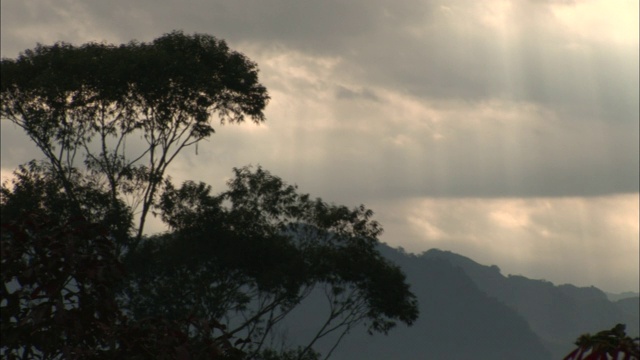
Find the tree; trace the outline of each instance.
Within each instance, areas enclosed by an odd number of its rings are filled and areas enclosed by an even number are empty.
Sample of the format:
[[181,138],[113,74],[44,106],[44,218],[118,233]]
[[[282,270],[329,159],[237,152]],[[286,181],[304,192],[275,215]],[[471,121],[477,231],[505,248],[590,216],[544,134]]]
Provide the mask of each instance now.
[[[134,358],[175,359],[189,358],[200,359],[240,359],[245,356],[231,344],[231,337],[218,322],[190,317],[170,320],[157,316],[137,320],[128,318],[119,308],[115,290],[122,281],[125,270],[115,254],[114,243],[110,238],[108,229],[79,217],[61,224],[45,215],[33,213],[19,219],[2,222],[2,275],[3,285],[0,291],[2,302],[0,317],[2,322],[0,356],[6,359],[77,359]],[[190,334],[181,330],[190,327]]]
[[[178,189],[166,181],[159,208],[162,217],[172,228],[171,232],[145,238],[139,247],[126,253],[123,264],[119,260],[108,221],[99,216],[72,218],[61,184],[42,167],[33,164],[18,171],[12,187],[3,186],[1,204],[3,231],[2,243],[3,291],[3,345],[11,355],[28,349],[31,354],[44,354],[42,358],[107,356],[93,350],[103,348],[106,354],[128,355],[160,349],[165,355],[178,348],[193,354],[207,352],[209,344],[243,353],[248,358],[314,359],[319,357],[312,347],[318,340],[337,333],[334,348],[346,334],[361,322],[368,322],[368,330],[386,333],[399,321],[411,324],[417,316],[417,304],[399,268],[385,260],[375,248],[381,228],[371,217],[373,212],[362,207],[351,209],[314,200],[262,169],[236,168],[236,177],[229,182],[229,190],[213,197],[207,185],[188,182]],[[276,350],[267,341],[279,323],[314,291],[324,293],[329,314],[318,326],[317,333],[301,348]],[[231,337],[238,339],[233,347],[229,346]]]
[[[129,235],[133,215],[130,208],[120,200],[112,201],[108,191],[77,171],[73,171],[69,180],[72,184],[77,198],[73,202],[65,191],[63,185],[51,165],[45,162],[32,161],[27,164],[20,166],[14,173],[14,179],[9,183],[4,183],[0,189],[1,200],[2,204],[1,211],[2,223],[10,223],[28,217],[36,216],[40,218],[45,218],[52,223],[61,224],[83,218],[90,223],[99,224],[107,229],[114,239],[126,239]],[[76,207],[80,209],[82,216],[78,216],[75,211]],[[122,243],[127,241],[116,241]]]
[[112,250],[113,244],[98,228],[79,219],[65,223],[50,222],[46,218],[34,215],[19,222],[2,223],[2,276],[3,280],[2,299],[5,303],[2,307],[2,356],[15,356],[21,352],[21,358],[40,358],[53,359],[62,356],[70,358],[78,357],[108,345],[107,329],[115,323],[117,314],[114,294],[109,291],[122,271]]
[[[387,332],[399,321],[410,324],[417,318],[417,303],[398,267],[385,260],[375,248],[382,229],[363,205],[352,209],[314,200],[263,169],[237,168],[226,192],[212,196],[210,185],[187,182],[178,188],[165,176],[169,165],[183,149],[213,134],[210,118],[216,113],[223,122],[264,121],[263,110],[269,98],[265,88],[258,82],[256,65],[212,36],[173,32],[148,43],[133,42],[118,46],[90,43],[78,47],[63,43],[27,50],[16,59],[1,60],[1,117],[19,125],[44,154],[45,161],[33,161],[17,169],[12,184],[3,184],[1,191],[3,286],[2,297],[3,355],[47,358],[78,357],[233,358],[311,360],[320,356],[313,348],[318,340],[335,334],[337,344],[357,323],[366,322],[370,332]],[[267,340],[285,317],[313,292],[323,292],[327,300],[328,316],[308,343],[298,348],[275,349]],[[171,229],[164,234],[144,235],[145,219],[153,210]],[[146,143],[137,152],[130,139],[138,138]]]
[[605,360],[614,359],[636,360],[640,359],[640,338],[633,339],[625,334],[625,324],[618,324],[612,328],[613,329],[601,331],[594,335],[588,334],[581,335],[575,343],[578,347],[564,358],[564,360]]
[[[171,32],[149,43],[130,42],[119,46],[89,43],[78,47],[64,43],[27,50],[16,59],[3,59],[1,65],[1,116],[20,126],[46,157],[67,194],[74,202],[80,203],[71,179],[77,170],[77,156],[83,156],[87,174],[107,189],[114,204],[126,197],[134,211],[140,206],[139,219],[135,228],[137,242],[142,238],[146,218],[156,198],[157,190],[169,165],[181,150],[210,136],[214,131],[210,123],[211,114],[218,114],[222,122],[242,122],[247,115],[256,123],[264,121],[263,110],[269,98],[266,89],[258,81],[256,65],[241,54],[230,50],[225,42],[207,35],[186,35],[180,32]],[[127,146],[127,139],[142,136],[148,146],[139,151]]]
[[230,319],[225,322],[229,333],[247,340],[239,347],[251,356],[258,356],[275,326],[314,291],[324,294],[328,311],[327,318],[319,324],[315,336],[299,351],[301,357],[311,352],[315,343],[330,334],[337,334],[336,347],[344,335],[360,323],[367,322],[369,331],[386,333],[399,321],[410,324],[417,318],[417,304],[400,269],[383,258],[376,248],[382,227],[371,219],[373,213],[362,206],[353,209],[328,204],[319,199],[312,199],[263,169],[235,168],[235,178],[229,181],[229,190],[213,197],[207,184],[187,182],[177,190],[168,182],[160,204],[162,218],[174,229],[171,233],[152,237],[143,243],[139,251],[131,253],[128,259],[134,274],[130,286],[125,292],[133,313],[141,317],[156,313],[167,314],[171,317],[188,312],[207,318]]

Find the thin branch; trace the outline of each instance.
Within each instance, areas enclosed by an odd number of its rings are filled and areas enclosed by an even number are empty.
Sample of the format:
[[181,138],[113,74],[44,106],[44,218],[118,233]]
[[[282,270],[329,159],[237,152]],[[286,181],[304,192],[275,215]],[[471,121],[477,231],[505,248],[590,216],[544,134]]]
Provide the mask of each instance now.
[[348,324],[342,333],[341,333],[339,337],[336,341],[332,347],[326,355],[324,359],[324,360],[328,360],[329,359],[331,355],[338,346],[346,334],[348,334],[351,328],[350,324],[349,326]]

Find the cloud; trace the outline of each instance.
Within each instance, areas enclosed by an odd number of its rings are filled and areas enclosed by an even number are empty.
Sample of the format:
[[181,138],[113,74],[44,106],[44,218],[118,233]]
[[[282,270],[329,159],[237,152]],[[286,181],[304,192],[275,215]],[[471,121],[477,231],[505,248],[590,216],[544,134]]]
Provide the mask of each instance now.
[[[553,1],[481,1],[407,0],[309,1],[195,0],[184,3],[171,0],[90,2],[41,0],[28,2],[1,2],[1,56],[12,57],[39,42],[49,44],[61,40],[78,44],[90,41],[121,43],[136,39],[146,42],[175,29],[213,34],[258,63],[260,75],[271,96],[265,125],[217,125],[215,134],[195,150],[184,151],[169,170],[176,182],[189,179],[208,182],[221,191],[232,167],[258,163],[311,195],[347,205],[366,204],[379,213],[388,241],[420,252],[434,246],[456,251],[508,270],[551,280],[604,284],[621,288],[637,282],[637,227],[640,154],[638,2],[625,0]],[[2,174],[40,154],[18,130],[3,120],[1,126]],[[608,260],[586,268],[582,262],[600,254]]]
[[[260,65],[262,78],[272,96],[266,125],[248,142],[244,131],[213,135],[210,151],[203,143],[200,160],[187,153],[184,161],[190,163],[209,162],[206,153],[229,147],[234,153],[213,159],[224,169],[244,163],[263,163],[336,198],[366,199],[379,196],[493,197],[534,196],[595,196],[638,191],[638,127],[637,84],[637,67],[626,56],[602,56],[608,67],[580,67],[593,57],[566,46],[569,36],[562,33],[551,8],[538,5],[521,9],[509,2],[496,2],[497,6],[425,3],[405,19],[409,5],[388,9],[378,3],[361,13],[352,8],[334,7],[332,11],[345,12],[353,22],[366,16],[367,31],[349,30],[369,39],[343,47],[346,39],[331,33],[282,35],[277,27],[289,17],[275,19],[280,1],[265,9],[242,12],[231,4],[223,12],[251,18],[245,23],[273,24],[274,29],[254,32],[242,38],[243,50]],[[121,19],[141,11],[122,11],[122,4],[108,9],[80,6],[80,14],[96,17],[95,32],[105,20],[96,19],[100,10],[104,19]],[[310,49],[298,44],[293,35],[312,43],[324,35],[335,43]],[[536,53],[536,46],[543,46],[533,59],[504,59],[504,54],[525,51]],[[523,42],[520,26],[538,32],[543,41]],[[2,151],[13,151],[24,139],[9,134]],[[54,12],[52,27],[58,27],[70,12]],[[512,35],[503,27],[513,25],[515,14],[522,20]],[[521,14],[526,9],[543,20],[534,21]],[[571,39],[594,48],[593,41],[580,37]],[[300,5],[292,10],[307,15],[311,9]],[[320,11],[314,21],[322,22],[327,12]],[[613,47],[619,53],[630,52],[628,47]],[[333,181],[324,178],[331,174],[341,174]],[[270,20],[256,19],[263,11]],[[237,31],[236,26],[229,24],[225,31]],[[201,2],[189,11],[209,5]],[[402,58],[407,51],[414,52],[410,58]],[[503,36],[498,42],[489,35]],[[221,16],[213,11],[212,20]]]
[[[626,31],[638,23],[624,2],[526,2],[400,1],[389,7],[385,2],[353,2],[239,1],[235,2],[197,1],[181,7],[168,0],[157,3],[115,1],[107,4],[67,1],[63,4],[49,1],[24,4],[3,4],[3,14],[12,14],[3,26],[3,54],[11,54],[38,41],[51,43],[56,40],[79,42],[92,40],[122,42],[137,38],[145,41],[175,28],[213,33],[241,45],[259,65],[273,99],[269,109],[268,131],[263,131],[252,146],[269,147],[276,158],[256,159],[270,163],[285,160],[305,172],[340,172],[357,188],[392,194],[427,196],[585,196],[638,191],[638,112],[638,48],[636,31]],[[367,188],[357,184],[361,173],[371,174]],[[621,21],[596,16],[603,11]],[[243,149],[233,159],[242,159]],[[230,143],[242,141],[232,137]]]
[[384,241],[404,246],[409,251],[419,252],[431,247],[449,250],[466,255],[483,264],[498,264],[505,274],[518,274],[551,280],[558,284],[571,283],[587,286],[595,282],[607,291],[622,291],[626,289],[637,289],[639,269],[637,257],[640,250],[638,240],[638,194],[604,197],[582,198],[544,198],[526,199],[516,198],[494,199],[416,199],[400,201],[391,206],[387,204],[377,215],[385,225]]
[[[458,99],[484,101],[496,98],[526,102],[535,102],[582,117],[599,112],[611,121],[631,122],[637,117],[638,79],[637,64],[638,60],[637,17],[626,2],[590,1],[573,4],[499,1],[484,2],[450,1],[397,1],[391,6],[382,1],[320,2],[268,1],[191,1],[188,6],[175,6],[172,1],[136,2],[114,1],[107,4],[68,1],[62,6],[55,2],[44,1],[38,6],[5,5],[6,11],[19,15],[9,18],[3,38],[9,53],[17,51],[11,44],[27,37],[47,42],[63,39],[76,42],[89,40],[125,42],[133,38],[147,40],[174,29],[212,33],[237,44],[248,44],[258,51],[300,52],[315,57],[330,57],[342,60],[334,76],[346,79],[364,88],[378,86],[406,92],[416,97]],[[38,24],[55,30],[42,31],[32,25],[35,18],[49,19]],[[30,25],[26,30],[22,22]]]

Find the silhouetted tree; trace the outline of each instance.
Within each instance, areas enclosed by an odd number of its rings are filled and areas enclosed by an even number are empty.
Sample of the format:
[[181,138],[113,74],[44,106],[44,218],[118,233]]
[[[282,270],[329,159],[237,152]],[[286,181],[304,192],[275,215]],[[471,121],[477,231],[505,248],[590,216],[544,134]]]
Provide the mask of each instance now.
[[[68,196],[77,201],[72,179],[77,171],[77,157],[81,156],[88,173],[110,193],[113,202],[126,197],[134,210],[140,205],[140,215],[136,227],[136,241],[141,239],[146,218],[154,203],[158,187],[169,165],[183,148],[196,144],[212,134],[211,115],[218,114],[222,122],[242,122],[247,115],[256,123],[264,121],[263,110],[269,98],[266,90],[258,81],[256,65],[241,54],[230,50],[225,42],[207,35],[186,35],[180,32],[171,32],[149,43],[132,42],[118,46],[94,43],[77,46],[63,43],[27,50],[16,59],[3,59],[1,65],[1,116],[20,126],[45,155]],[[127,146],[127,139],[142,137],[147,145],[139,151]]]
[[[263,169],[237,168],[226,192],[211,196],[209,185],[187,182],[177,189],[164,174],[179,152],[214,133],[209,118],[217,113],[222,122],[242,122],[247,115],[256,123],[264,121],[263,110],[268,100],[266,89],[258,82],[256,65],[212,36],[173,32],[148,43],[133,42],[119,46],[91,43],[79,46],[62,43],[27,50],[16,59],[1,60],[0,115],[21,127],[47,158],[44,162],[33,161],[16,170],[14,180],[1,186],[3,288],[2,293],[2,354],[9,357],[72,358],[235,358],[312,360],[320,356],[312,348],[319,339],[337,333],[336,346],[354,325],[367,321],[370,332],[387,332],[399,321],[410,324],[417,318],[417,303],[398,267],[383,259],[375,247],[382,229],[363,205],[353,209],[313,200]],[[275,351],[265,342],[277,325],[313,291],[324,291],[330,313],[309,342],[298,348]],[[143,236],[145,220],[152,210],[162,218],[172,231],[147,237]],[[138,151],[126,146],[129,138],[141,138],[147,143]]]
[[610,330],[601,331],[594,335],[588,334],[581,335],[575,343],[578,347],[563,359],[565,360],[608,360],[613,359],[636,360],[640,359],[640,338],[631,338],[625,334],[625,324],[618,324]]
[[[45,218],[52,223],[62,224],[79,218],[83,218],[90,223],[99,224],[108,230],[116,245],[116,252],[119,253],[120,245],[127,243],[132,220],[132,209],[119,199],[113,202],[108,191],[78,171],[73,172],[68,180],[73,186],[75,193],[75,199],[71,199],[66,192],[62,183],[49,163],[33,161],[21,166],[13,173],[14,177],[11,182],[3,183],[0,190],[2,204],[1,211],[2,222],[7,223],[20,220],[25,217],[32,216],[37,216]],[[75,211],[78,207],[82,211],[80,216]]]
[[398,320],[410,324],[417,318],[417,303],[398,267],[386,261],[376,249],[377,237],[382,231],[380,225],[371,219],[372,212],[362,206],[352,209],[325,203],[320,199],[312,199],[261,168],[254,170],[246,167],[235,170],[235,178],[229,181],[229,190],[217,196],[210,195],[210,186],[188,182],[178,189],[167,183],[160,205],[162,218],[173,228],[174,232],[149,238],[128,259],[135,275],[126,293],[134,313],[142,317],[155,313],[178,315],[189,311],[203,317],[233,319],[226,323],[230,333],[248,340],[239,347],[253,356],[259,354],[273,328],[314,290],[323,292],[327,300],[328,315],[308,344],[303,347],[299,355],[303,356],[310,352],[316,341],[330,334],[338,334],[336,345],[348,331],[361,322],[368,322],[370,332],[388,332]]
[[[63,223],[40,214],[23,214],[22,218],[2,223],[1,247],[2,251],[2,275],[3,285],[0,291],[2,302],[0,317],[2,322],[0,356],[5,359],[184,359],[241,359],[245,355],[231,344],[232,338],[217,321],[199,319],[193,316],[172,320],[157,316],[138,320],[129,318],[121,311],[116,300],[116,290],[124,277],[124,268],[116,256],[114,245],[107,229],[100,225],[87,222],[84,218],[75,218]],[[187,326],[191,329],[189,333],[182,331]]]

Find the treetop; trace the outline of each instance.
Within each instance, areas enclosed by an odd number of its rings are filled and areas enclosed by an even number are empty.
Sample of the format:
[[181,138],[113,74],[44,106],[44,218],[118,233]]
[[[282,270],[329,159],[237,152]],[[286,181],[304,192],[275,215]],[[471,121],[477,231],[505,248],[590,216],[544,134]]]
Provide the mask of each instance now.
[[36,100],[44,107],[40,110],[66,109],[91,106],[98,103],[115,102],[130,109],[151,106],[157,111],[169,113],[174,110],[180,110],[202,123],[206,122],[211,112],[217,112],[223,121],[243,121],[246,114],[256,123],[264,121],[263,111],[269,99],[266,88],[258,82],[258,66],[241,53],[230,50],[225,41],[203,34],[187,35],[180,31],[173,31],[148,43],[132,41],[126,44],[116,45],[92,42],[77,46],[63,42],[48,46],[39,44],[33,49],[26,50],[15,59],[2,59],[1,89],[3,104],[2,109],[3,115],[15,116],[17,112],[28,110],[26,100]]

